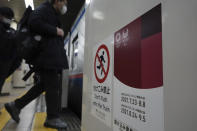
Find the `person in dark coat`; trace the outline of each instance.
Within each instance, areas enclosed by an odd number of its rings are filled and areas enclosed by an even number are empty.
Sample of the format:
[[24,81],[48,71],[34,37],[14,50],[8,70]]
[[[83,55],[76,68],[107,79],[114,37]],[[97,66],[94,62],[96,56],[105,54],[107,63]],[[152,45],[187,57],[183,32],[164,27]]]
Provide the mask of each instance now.
[[40,79],[25,95],[20,98],[15,100],[14,102],[6,103],[5,106],[6,109],[13,119],[18,123],[20,119],[19,116],[21,109],[25,107],[29,103],[36,98],[43,92],[46,91],[45,99],[46,97],[47,116],[45,121],[44,126],[52,128],[62,129],[67,127],[66,123],[60,119],[58,113],[59,113],[58,102],[60,95],[61,80],[60,80],[62,69],[68,69],[68,64],[66,54],[64,47],[64,42],[63,40],[64,32],[61,28],[61,24],[59,18],[58,19],[59,14],[65,14],[67,9],[66,5],[68,0],[48,0],[48,1],[40,5],[36,10],[31,13],[29,20],[29,27],[32,32],[38,34],[42,36],[42,40],[39,46],[41,50],[38,55],[33,61],[36,70],[36,74],[39,74]]
[[8,7],[0,7],[0,42],[1,40],[0,47],[0,96],[5,96],[10,94],[8,93],[1,93],[3,85],[7,77],[8,77],[20,66],[21,60],[17,57],[16,52],[15,34],[15,30],[11,28],[10,27],[10,23],[11,23],[14,16],[14,13],[12,9]]

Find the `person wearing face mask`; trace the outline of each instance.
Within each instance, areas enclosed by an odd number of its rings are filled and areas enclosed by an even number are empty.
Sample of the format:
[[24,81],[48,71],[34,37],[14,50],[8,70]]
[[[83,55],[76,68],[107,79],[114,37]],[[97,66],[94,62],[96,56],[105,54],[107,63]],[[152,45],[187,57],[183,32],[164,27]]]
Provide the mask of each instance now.
[[64,32],[61,28],[61,24],[58,16],[65,14],[67,10],[66,5],[68,0],[48,0],[31,13],[28,24],[30,30],[33,33],[41,35],[43,39],[40,44],[41,51],[38,55],[33,61],[35,69],[35,74],[39,75],[39,79],[37,83],[23,96],[19,98],[14,101],[4,104],[6,109],[11,116],[13,120],[14,120],[18,123],[20,120],[19,116],[20,112],[26,105],[39,96],[45,91],[46,92],[45,96],[47,111],[47,116],[44,125],[46,127],[59,129],[63,129],[67,127],[67,124],[59,118],[59,102],[61,82],[61,75],[62,69],[68,69],[68,64],[66,54],[64,47],[64,40],[63,42]]
[[10,29],[10,25],[14,16],[14,13],[12,9],[8,7],[0,7],[0,42],[1,40],[0,47],[0,96],[6,96],[10,94],[8,93],[1,93],[2,89],[5,79],[15,71],[20,65],[20,61],[16,54],[16,50],[15,35],[15,30],[11,28]]

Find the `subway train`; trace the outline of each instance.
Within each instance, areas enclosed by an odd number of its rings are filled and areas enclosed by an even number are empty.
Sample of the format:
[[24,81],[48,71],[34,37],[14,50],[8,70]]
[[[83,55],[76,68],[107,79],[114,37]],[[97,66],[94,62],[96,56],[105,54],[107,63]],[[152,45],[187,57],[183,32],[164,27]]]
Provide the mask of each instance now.
[[79,118],[81,118],[82,102],[82,98],[83,82],[83,69],[84,55],[85,35],[85,13],[86,9],[85,5],[84,5],[79,13],[69,33],[64,42],[65,44],[65,50],[66,50],[69,63],[69,70],[65,72],[65,74],[62,79],[68,79],[67,81],[67,85],[66,83],[64,84],[68,86],[67,93],[67,99],[68,107],[75,113],[76,113]]

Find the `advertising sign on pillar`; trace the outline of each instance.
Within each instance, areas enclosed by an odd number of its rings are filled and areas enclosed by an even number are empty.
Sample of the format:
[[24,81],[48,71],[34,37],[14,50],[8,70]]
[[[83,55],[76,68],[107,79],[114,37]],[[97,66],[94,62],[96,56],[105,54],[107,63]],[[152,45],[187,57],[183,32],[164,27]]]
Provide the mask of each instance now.
[[113,103],[113,127],[114,131],[164,131],[163,93],[162,50],[161,10],[161,4],[158,5],[146,13],[129,24],[118,31],[114,35],[114,94]]
[[113,57],[112,52],[113,48],[111,47],[114,45],[113,36],[110,36],[105,40],[94,47],[93,52],[93,69],[92,86],[92,104],[91,113],[98,119],[103,122],[108,126],[111,127],[112,116],[112,55]]

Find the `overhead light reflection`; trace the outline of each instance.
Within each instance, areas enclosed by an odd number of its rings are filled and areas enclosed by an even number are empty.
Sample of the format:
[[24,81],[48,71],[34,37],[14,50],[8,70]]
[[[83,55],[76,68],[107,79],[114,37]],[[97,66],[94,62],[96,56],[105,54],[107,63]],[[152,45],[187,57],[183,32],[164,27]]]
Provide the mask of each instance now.
[[86,0],[86,5],[89,5],[91,1],[92,0]]
[[25,0],[26,9],[28,6],[31,6],[32,10],[34,10],[34,5],[33,0]]
[[102,20],[104,19],[104,14],[103,13],[99,11],[95,11],[93,14],[93,16],[95,19]]
[[74,53],[78,53],[79,50],[77,49],[75,49]]

